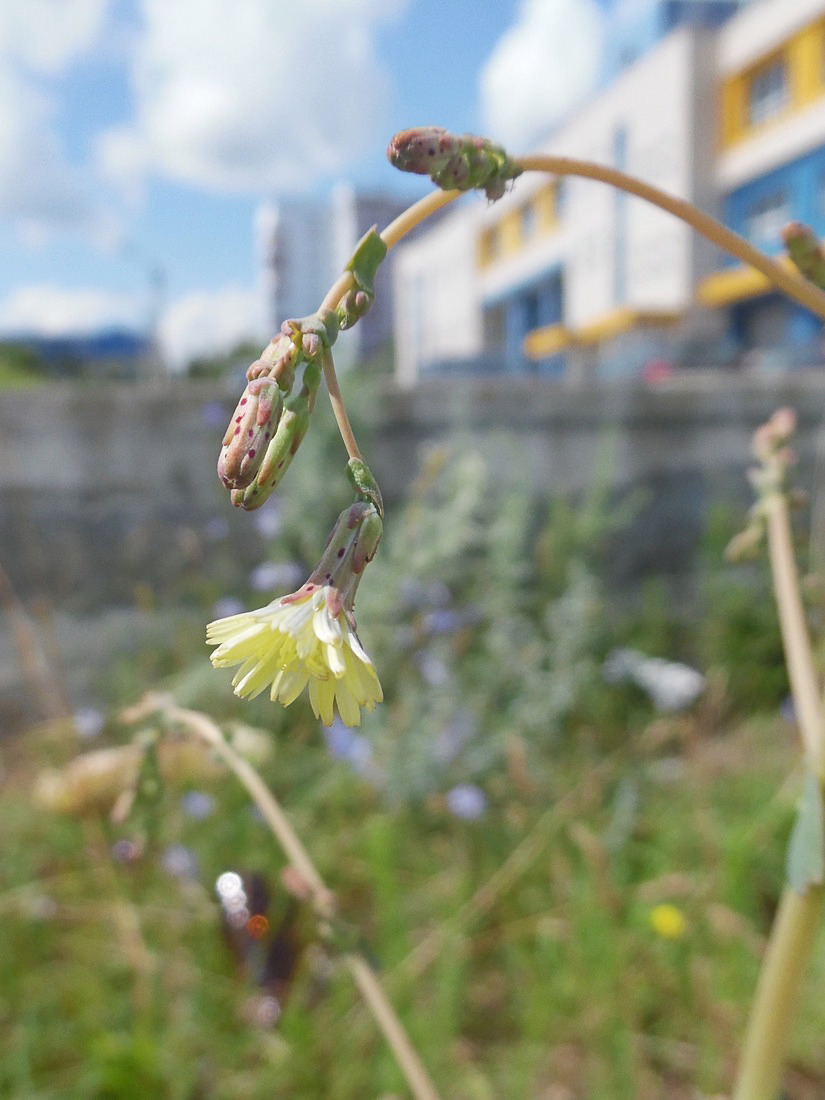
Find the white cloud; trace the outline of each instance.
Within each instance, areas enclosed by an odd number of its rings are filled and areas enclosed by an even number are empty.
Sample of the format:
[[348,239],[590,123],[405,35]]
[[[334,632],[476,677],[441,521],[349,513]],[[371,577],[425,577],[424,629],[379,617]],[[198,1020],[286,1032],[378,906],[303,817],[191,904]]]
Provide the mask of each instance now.
[[101,31],[110,0],[4,0],[0,7],[0,54],[15,58],[34,69],[44,73],[58,73],[71,61],[90,47]]
[[98,155],[107,172],[127,184],[149,173],[222,191],[295,190],[321,175],[337,172],[380,135],[391,85],[376,48],[375,29],[379,23],[398,16],[409,0],[294,0],[276,3],[266,0],[182,0],[142,0],[143,29],[135,49],[132,75],[137,105],[134,122],[108,130],[99,140]]
[[50,108],[47,100],[16,74],[0,69],[0,212],[20,223],[25,231],[36,234],[43,229],[88,223],[91,218],[90,201],[79,174],[65,159],[59,142],[50,124]]
[[43,79],[54,78],[82,53],[92,47],[101,30],[110,0],[5,0],[0,6],[0,213],[15,221],[27,240],[37,242],[56,229],[81,228],[96,234],[99,214],[95,212],[88,184],[78,169],[68,161],[54,125],[56,101],[44,91]]
[[19,288],[0,304],[0,332],[7,335],[80,336],[108,328],[139,329],[144,319],[145,306],[136,295],[95,289],[68,289],[50,284],[39,284]]
[[259,297],[254,291],[231,285],[215,291],[200,291],[187,294],[173,302],[164,310],[159,327],[159,338],[164,357],[173,370],[182,368],[194,357],[218,355],[227,352],[243,340],[260,338]]
[[594,88],[600,72],[604,31],[604,15],[596,0],[522,0],[518,21],[500,39],[484,66],[480,77],[481,107],[484,131],[516,152],[528,149],[581,98]]

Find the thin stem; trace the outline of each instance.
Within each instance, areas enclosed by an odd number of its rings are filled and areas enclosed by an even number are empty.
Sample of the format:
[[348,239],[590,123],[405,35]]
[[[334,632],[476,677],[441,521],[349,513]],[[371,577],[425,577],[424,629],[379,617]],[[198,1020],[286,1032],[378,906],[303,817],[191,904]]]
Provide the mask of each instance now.
[[[311,889],[315,908],[323,916],[331,915],[333,897],[280,805],[252,765],[232,748],[216,725],[205,714],[173,706],[165,710],[168,717],[184,726],[203,740],[215,751],[247,790],[292,864]],[[343,959],[376,1022],[386,1039],[415,1100],[440,1100],[438,1093],[374,972],[364,958],[356,953],[346,953]]]
[[788,270],[752,246],[749,242],[691,204],[615,169],[592,162],[547,155],[531,155],[514,159],[522,169],[549,172],[556,175],[571,175],[596,180],[618,188],[658,206],[681,219],[711,241],[761,272],[780,289],[825,320],[825,293],[800,276]]
[[[772,1100],[778,1094],[790,1027],[821,919],[825,889],[811,885],[803,895],[786,886],[775,918],[750,1017],[733,1100]],[[800,594],[786,498],[777,491],[767,501],[769,557],[785,655],[799,726],[811,770],[822,780],[825,769],[825,743],[816,672]]]
[[330,401],[340,434],[350,459],[358,459],[362,457],[345,407],[338,380],[331,351],[327,350],[322,357],[323,370]]
[[386,227],[380,235],[389,250],[405,236],[439,209],[460,197],[462,192],[455,190],[449,191],[437,191],[430,194],[413,204]]
[[788,671],[800,732],[811,767],[821,781],[825,777],[825,735],[817,676],[801,598],[793,550],[787,501],[781,493],[774,493],[768,501],[768,543],[774,590]]
[[[457,190],[450,191],[436,191],[415,202],[397,217],[379,234],[389,250],[402,240],[405,236],[438,210],[458,198],[463,193]],[[328,309],[335,310],[341,299],[353,285],[353,277],[351,272],[346,269],[338,278],[326,294],[319,308],[319,312]]]
[[335,310],[338,306],[343,296],[350,290],[353,285],[353,275],[349,270],[345,270],[339,276],[330,288],[319,306],[318,312],[320,313],[326,310]]
[[[380,235],[389,250],[428,217],[439,209],[460,196],[461,192],[455,190],[450,192],[436,191],[413,204],[389,224]],[[323,365],[324,375],[334,414],[341,436],[350,458],[362,457],[350,423],[338,381],[331,353],[326,353]],[[353,286],[353,274],[346,269],[338,278],[329,290],[320,305],[318,312],[336,309],[342,298]]]
[[761,972],[732,1100],[775,1100],[779,1093],[785,1051],[807,964],[821,921],[825,890],[821,887],[812,887],[802,896],[787,885],[782,896]]

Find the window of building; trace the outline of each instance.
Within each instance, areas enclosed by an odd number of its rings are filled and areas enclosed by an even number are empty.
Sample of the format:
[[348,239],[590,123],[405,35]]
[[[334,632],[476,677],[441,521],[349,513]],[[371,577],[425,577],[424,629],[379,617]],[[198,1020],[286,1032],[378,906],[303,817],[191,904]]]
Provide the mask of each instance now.
[[533,289],[524,293],[521,303],[525,334],[538,327],[539,323],[539,295],[537,290]]
[[790,219],[790,207],[787,192],[782,188],[764,196],[754,202],[748,211],[746,219],[746,233],[751,240],[768,244],[775,244],[779,242],[782,230]]
[[535,202],[531,200],[524,205],[521,210],[521,237],[523,241],[528,241],[536,235],[538,227],[538,216]]
[[748,87],[748,124],[754,127],[765,122],[774,117],[783,110],[788,101],[788,86],[787,69],[784,58],[780,57],[754,74],[751,78]]

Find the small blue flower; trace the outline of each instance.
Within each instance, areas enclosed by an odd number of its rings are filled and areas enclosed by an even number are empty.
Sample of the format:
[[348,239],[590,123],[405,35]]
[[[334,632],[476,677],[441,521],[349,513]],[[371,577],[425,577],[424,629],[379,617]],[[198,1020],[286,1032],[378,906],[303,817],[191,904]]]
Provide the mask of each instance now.
[[199,875],[199,869],[196,856],[189,848],[180,844],[174,844],[167,847],[161,855],[161,865],[165,872],[174,878],[184,878],[197,879]]
[[210,427],[216,427],[220,428],[225,425],[228,413],[224,405],[216,401],[212,401],[205,404],[202,408],[202,419],[204,424]]
[[214,813],[216,805],[215,800],[212,795],[204,791],[192,790],[183,795],[181,799],[181,807],[187,816],[195,820],[204,820]]
[[478,786],[470,784],[460,784],[448,791],[446,797],[447,808],[455,816],[463,820],[472,821],[480,819],[487,810],[487,798],[483,791]]
[[374,784],[381,783],[381,770],[374,759],[372,746],[368,738],[347,727],[340,718],[336,717],[330,726],[322,726],[328,752],[334,758],[346,761],[354,773]]
[[239,599],[232,597],[223,597],[215,602],[212,609],[213,618],[218,619],[242,613],[245,611],[245,606]]
[[449,667],[440,657],[425,648],[416,655],[416,662],[424,682],[431,687],[443,686],[451,680],[451,672]]
[[259,511],[253,512],[253,522],[256,529],[261,536],[266,539],[272,539],[276,538],[283,528],[283,520],[279,511],[275,505],[270,505]]
[[429,612],[423,619],[422,626],[427,633],[434,635],[440,635],[454,633],[462,628],[465,624],[465,620],[459,612],[445,608]]
[[213,542],[217,542],[221,541],[227,537],[230,529],[228,521],[223,516],[214,516],[207,521],[204,529],[204,533],[208,541]]
[[105,724],[105,716],[99,709],[90,706],[80,708],[73,713],[73,721],[77,734],[84,739],[95,739],[102,731]]

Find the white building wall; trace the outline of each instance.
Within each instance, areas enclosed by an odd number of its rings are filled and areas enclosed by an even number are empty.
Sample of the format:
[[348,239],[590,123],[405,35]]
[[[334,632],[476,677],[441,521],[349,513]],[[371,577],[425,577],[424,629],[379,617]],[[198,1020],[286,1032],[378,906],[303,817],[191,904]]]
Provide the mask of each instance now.
[[[687,307],[692,292],[691,231],[674,217],[634,197],[619,198],[614,189],[592,181],[576,179],[569,182],[566,215],[570,240],[570,259],[566,280],[566,323],[573,328],[582,327],[620,306],[656,310],[679,310]],[[617,135],[623,130],[626,150],[625,171],[680,197],[690,198],[693,185],[691,170],[694,44],[695,32],[684,28],[672,35],[622,75],[606,91],[593,99],[554,136],[547,151],[615,165]],[[623,295],[615,266],[623,261],[625,266]],[[617,242],[624,238],[623,258]]]
[[[463,206],[446,214],[434,228],[398,250],[396,296],[397,373],[402,384],[413,383],[421,367],[434,360],[479,354],[482,349],[482,304],[492,302],[556,266],[564,270],[564,324],[573,329],[582,328],[622,306],[647,310],[677,311],[689,307],[695,278],[691,230],[671,216],[630,196],[618,203],[615,190],[597,182],[569,177],[564,183],[564,208],[558,230],[527,243],[521,250],[476,271],[476,239],[486,226],[494,224],[548,181],[545,173],[528,173],[516,180],[511,190],[498,203],[482,205],[472,198],[459,200]],[[625,131],[626,170],[681,197],[690,198],[694,187],[692,148],[695,138],[697,40],[705,35],[686,27],[674,33],[622,75],[608,89],[592,97],[553,136],[541,151],[614,164],[618,130]],[[617,217],[624,219],[624,287],[617,278]]]
[[718,33],[716,53],[718,73],[722,77],[746,68],[768,56],[780,43],[817,18],[825,14],[825,3],[821,0],[754,0],[723,25]]
[[482,319],[475,264],[478,205],[477,197],[471,196],[463,200],[466,205],[445,215],[433,231],[420,236],[397,249],[393,275],[396,363],[396,377],[401,385],[413,385],[422,369],[434,361],[456,358],[470,358],[482,351]]

